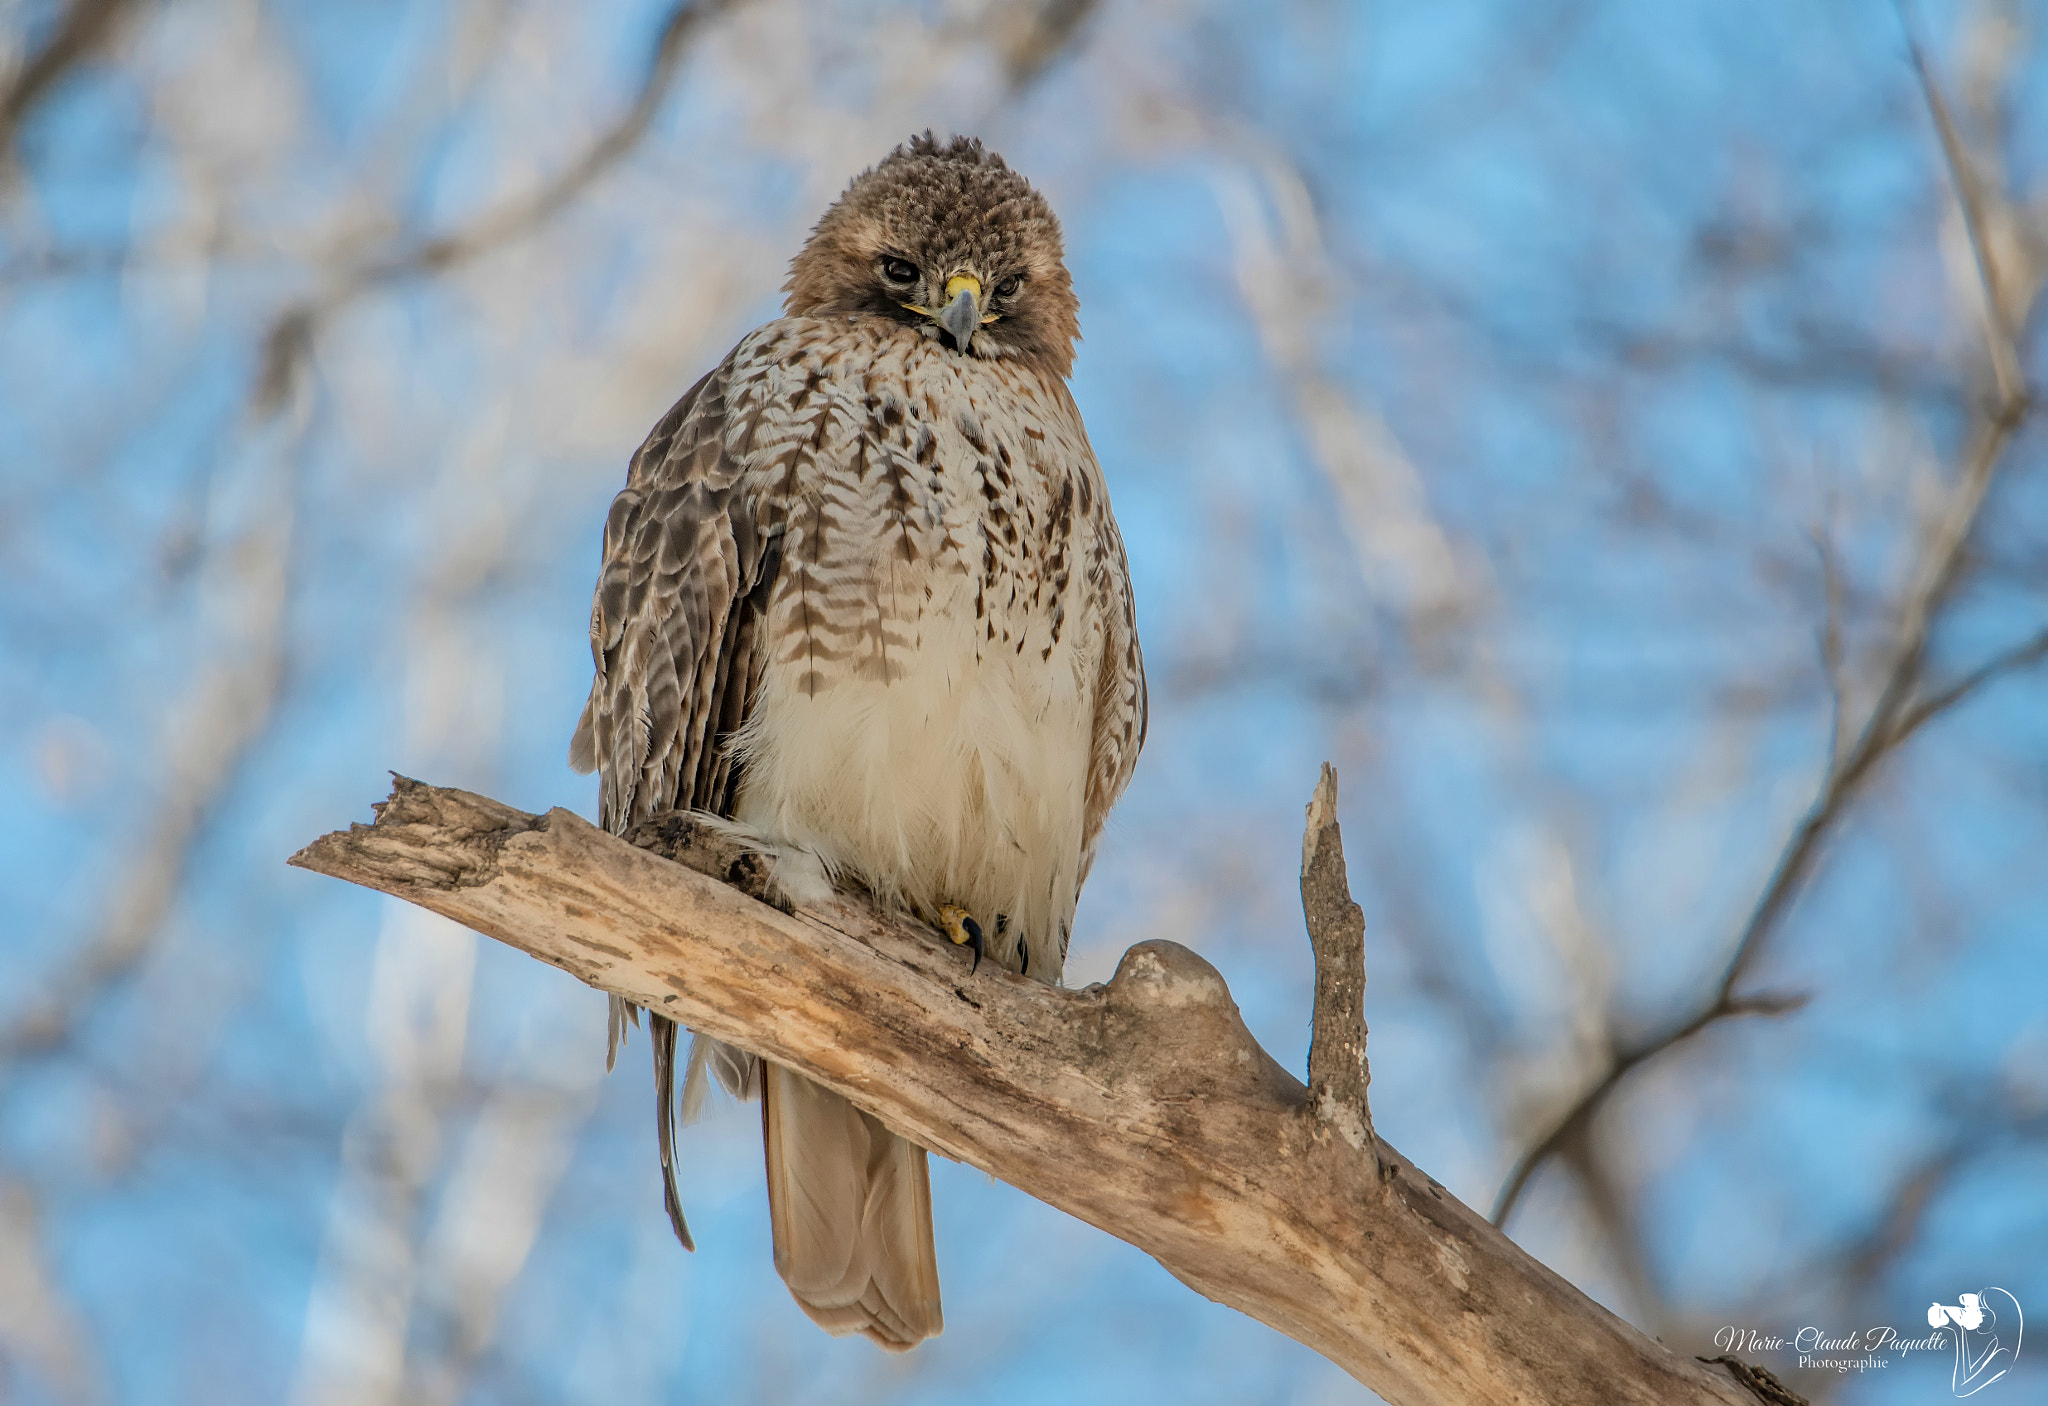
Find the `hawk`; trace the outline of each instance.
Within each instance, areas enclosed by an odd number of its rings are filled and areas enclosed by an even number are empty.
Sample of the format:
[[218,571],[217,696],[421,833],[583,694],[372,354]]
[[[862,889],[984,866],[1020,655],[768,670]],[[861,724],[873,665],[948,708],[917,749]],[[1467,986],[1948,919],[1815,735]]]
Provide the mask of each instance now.
[[[596,678],[571,746],[571,765],[599,772],[602,822],[615,833],[674,808],[711,813],[773,854],[776,879],[795,898],[848,879],[1033,980],[1059,981],[1076,904],[1110,807],[1126,786],[1145,735],[1147,701],[1126,558],[1100,470],[1067,384],[1079,322],[1058,223],[1046,200],[979,140],[924,135],[856,178],[820,220],[790,268],[784,316],[750,333],[654,426],[609,512],[590,628]],[[707,1065],[735,1095],[761,1098],[775,1264],[798,1304],[823,1327],[903,1350],[942,1330],[925,1152],[834,1093],[737,1050],[696,1040],[685,1077],[685,1114],[700,1097]],[[665,1201],[675,1234],[691,1244],[675,1186],[675,1024],[650,1011]],[[640,1012],[613,998],[612,1053]]]

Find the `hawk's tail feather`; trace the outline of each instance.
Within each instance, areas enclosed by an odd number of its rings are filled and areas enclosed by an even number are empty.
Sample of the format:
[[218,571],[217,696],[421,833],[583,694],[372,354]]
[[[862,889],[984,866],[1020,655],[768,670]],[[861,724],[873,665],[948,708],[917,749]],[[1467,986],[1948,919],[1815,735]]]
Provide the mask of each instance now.
[[943,1321],[933,1240],[927,1154],[833,1092],[778,1066],[762,1067],[767,1180],[776,1267],[804,1313],[834,1335],[861,1332],[889,1350],[903,1351],[942,1331]]
[[701,1042],[708,1046],[708,1066],[727,1093],[743,1103],[762,1097],[762,1064],[758,1057],[723,1042],[706,1040]]
[[707,1090],[707,1065],[710,1049],[716,1042],[693,1032],[680,1101],[679,1119],[684,1128],[693,1125],[701,1118]]
[[624,998],[613,994],[608,1001],[608,1034],[606,1069],[608,1074],[614,1071],[617,1053],[627,1042],[630,1027],[638,1028],[640,1008]]
[[675,1144],[676,1138],[674,1077],[676,1029],[674,1020],[649,1012],[650,1034],[653,1050],[659,1143],[665,1206],[674,1234],[686,1250],[694,1251],[694,1243],[682,1210],[675,1168]]

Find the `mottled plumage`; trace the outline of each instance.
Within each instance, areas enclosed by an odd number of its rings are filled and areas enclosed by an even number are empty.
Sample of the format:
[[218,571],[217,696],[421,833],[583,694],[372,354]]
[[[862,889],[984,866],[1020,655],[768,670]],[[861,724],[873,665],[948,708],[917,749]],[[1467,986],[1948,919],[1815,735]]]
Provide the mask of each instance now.
[[[777,874],[794,892],[823,869],[928,919],[952,903],[980,920],[992,959],[1043,981],[1059,980],[1074,908],[1108,809],[1127,783],[1145,732],[1145,693],[1126,562],[1101,475],[1065,381],[1078,328],[1055,220],[1042,198],[979,143],[925,138],[856,179],[792,265],[787,316],[754,331],[659,422],[637,455],[608,519],[591,629],[597,679],[571,749],[572,765],[600,770],[602,821],[616,832],[673,807],[719,814],[778,854]],[[801,1306],[826,1327],[906,1348],[941,1327],[924,1153],[836,1095],[730,1049],[697,1050],[687,1085],[708,1062],[735,1093],[762,1093],[777,1265]],[[653,1016],[662,1151],[671,1218],[688,1244],[673,1179],[674,1027]]]

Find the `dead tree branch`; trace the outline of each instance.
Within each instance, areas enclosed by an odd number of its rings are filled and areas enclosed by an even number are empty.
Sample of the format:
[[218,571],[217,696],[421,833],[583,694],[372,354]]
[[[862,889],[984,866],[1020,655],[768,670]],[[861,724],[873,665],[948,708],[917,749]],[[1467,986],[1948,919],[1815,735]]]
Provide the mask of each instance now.
[[[1187,1285],[1297,1338],[1400,1406],[1523,1402],[1742,1403],[1731,1381],[1646,1339],[1515,1246],[1381,1141],[1374,1156],[1325,1130],[1307,1091],[1250,1036],[1219,973],[1175,942],[1149,941],[1127,951],[1111,983],[1066,991],[969,962],[914,921],[844,894],[825,909],[774,907],[759,857],[681,814],[641,829],[632,845],[559,808],[537,817],[483,797],[400,779],[372,825],[326,835],[291,863],[391,893],[528,952],[586,981],[817,1079],[929,1148],[973,1165],[1154,1255]],[[1308,890],[1326,896],[1342,862],[1336,827],[1311,830]],[[1324,1044],[1333,1086],[1364,1090],[1364,1060],[1341,1056]],[[1318,1030],[1352,1015],[1318,1010]]]
[[1369,1072],[1363,1006],[1365,984],[1363,912],[1351,897],[1337,818],[1337,776],[1327,762],[1307,811],[1301,879],[1302,904],[1316,963],[1316,984],[1308,1085],[1310,1106],[1325,1127],[1368,1156],[1376,1156],[1368,1100]]

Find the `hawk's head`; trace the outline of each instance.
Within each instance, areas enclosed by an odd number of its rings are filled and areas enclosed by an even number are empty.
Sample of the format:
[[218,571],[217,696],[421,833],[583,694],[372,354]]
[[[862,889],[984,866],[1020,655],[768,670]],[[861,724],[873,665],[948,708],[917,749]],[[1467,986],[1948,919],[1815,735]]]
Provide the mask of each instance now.
[[872,315],[899,321],[968,355],[1032,360],[1064,377],[1070,370],[1078,330],[1077,305],[1066,268],[1058,222],[1044,198],[977,139],[958,137],[943,143],[927,132],[858,177],[824,215],[790,269],[785,310],[799,316]]

